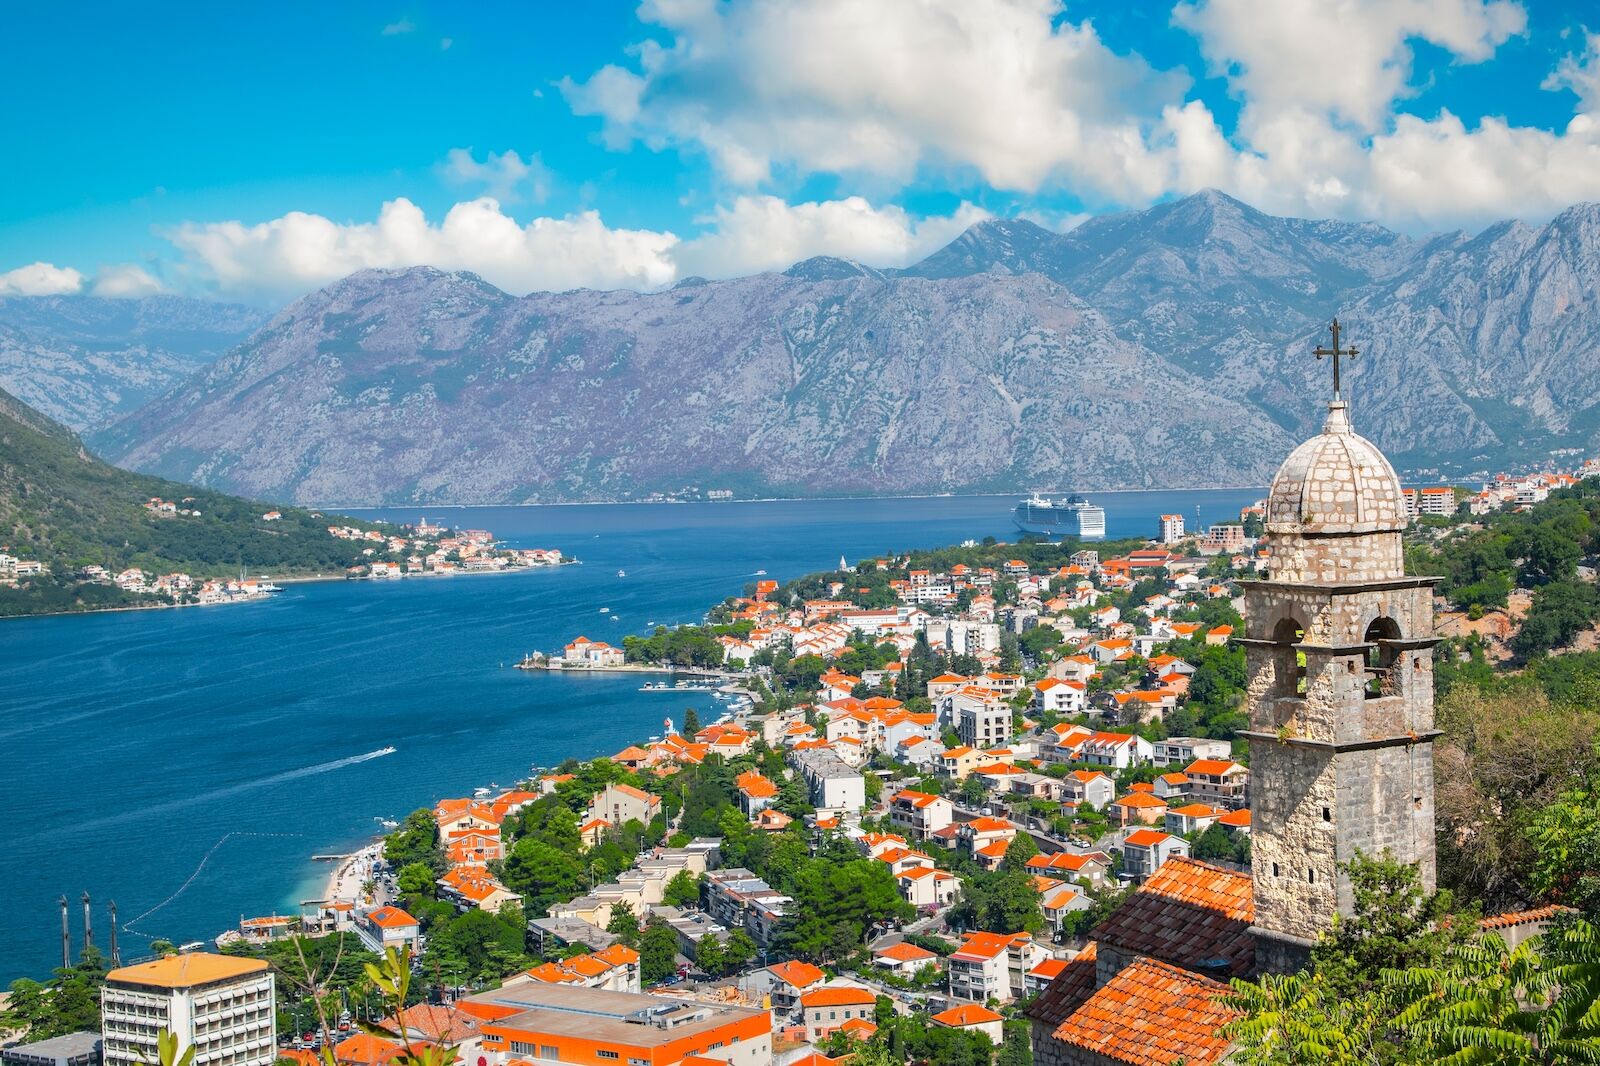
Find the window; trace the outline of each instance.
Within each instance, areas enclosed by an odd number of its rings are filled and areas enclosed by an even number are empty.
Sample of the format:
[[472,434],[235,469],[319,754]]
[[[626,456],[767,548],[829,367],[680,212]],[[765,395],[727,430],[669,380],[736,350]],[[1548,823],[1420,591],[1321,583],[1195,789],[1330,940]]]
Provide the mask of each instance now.
[[546,1059],[554,1061],[560,1061],[560,1048],[556,1046],[544,1045],[540,1045],[539,1052],[540,1057]]
[[1272,876],[1276,877],[1280,876],[1279,865],[1275,861],[1272,865]]
[[619,1059],[620,1056],[618,1052],[603,1049],[599,1049],[596,1053],[598,1058],[605,1059]]
[[1314,869],[1308,869],[1308,883],[1315,884],[1315,873]]
[[1324,822],[1332,822],[1332,813],[1330,807],[1324,807],[1322,810],[1322,815]]

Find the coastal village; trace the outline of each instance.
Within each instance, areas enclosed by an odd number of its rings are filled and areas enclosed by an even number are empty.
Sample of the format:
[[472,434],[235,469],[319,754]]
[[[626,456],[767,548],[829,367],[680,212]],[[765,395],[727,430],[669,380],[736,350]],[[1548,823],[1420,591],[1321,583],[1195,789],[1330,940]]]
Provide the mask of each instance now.
[[[336,577],[381,579],[494,572],[559,565],[569,561],[558,548],[506,548],[487,530],[453,530],[422,518],[416,524],[399,527],[400,531],[330,524],[326,532],[334,539],[359,544],[362,561],[347,568]],[[86,583],[111,586],[152,606],[190,606],[257,601],[283,589],[267,577],[201,578],[182,572],[158,574],[135,566],[116,571],[90,563],[77,568],[72,576]],[[0,588],[50,576],[50,567],[40,560],[19,559],[0,548]],[[154,520],[201,518],[191,499],[175,501],[151,497],[142,508]],[[266,526],[283,520],[280,510],[267,510],[259,515],[259,522]],[[285,581],[305,578],[278,578]]]
[[[870,558],[786,583],[765,577],[710,611],[705,623],[627,637],[619,647],[580,635],[539,661],[549,670],[673,670],[685,679],[667,691],[705,692],[723,709],[710,722],[691,710],[609,756],[552,767],[511,788],[440,800],[335,867],[325,895],[292,914],[244,918],[208,951],[195,944],[110,970],[101,992],[103,1029],[0,1052],[16,1066],[99,1063],[130,1066],[151,1054],[160,1028],[236,1063],[374,1066],[403,1057],[413,1038],[483,1066],[588,1063],[820,1066],[888,1048],[891,1062],[1093,1064],[1223,1063],[1234,1049],[1229,979],[1294,972],[1349,905],[1348,856],[1380,845],[1433,886],[1433,582],[1400,571],[1400,536],[1411,524],[1456,514],[1463,493],[1405,489],[1335,400],[1323,431],[1289,456],[1266,498],[1228,522],[1191,532],[1180,515],[1152,516],[1151,537],[1103,544],[993,543]],[[401,538],[337,527],[332,535],[372,541],[370,575],[550,564],[560,553],[501,553],[488,534],[423,525]],[[400,1014],[378,1019],[358,976],[338,976],[344,951],[410,958],[419,994]],[[1567,482],[1552,476],[1466,495],[1465,507],[1528,508]],[[1536,937],[1563,908],[1545,907],[1484,918],[1482,928],[1514,944]],[[337,945],[324,970],[307,963],[305,943]]]

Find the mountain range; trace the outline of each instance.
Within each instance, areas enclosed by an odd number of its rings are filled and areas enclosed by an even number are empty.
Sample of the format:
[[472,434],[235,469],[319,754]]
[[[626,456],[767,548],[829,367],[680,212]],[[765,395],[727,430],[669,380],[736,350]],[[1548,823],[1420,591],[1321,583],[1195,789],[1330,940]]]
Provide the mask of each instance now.
[[270,315],[252,307],[168,295],[121,299],[74,295],[0,298],[0,385],[37,411],[80,432],[101,429],[181,384],[259,327]]
[[983,221],[919,264],[891,271],[822,256],[779,273],[722,281],[686,279],[668,291],[506,294],[473,275],[422,268],[358,273],[299,300],[186,381],[90,438],[119,464],[246,494],[309,503],[513,502],[623,499],[696,487],[781,495],[1264,484],[1289,447],[1320,423],[1331,372],[1310,355],[1335,313],[1362,354],[1344,373],[1357,427],[1415,475],[1463,474],[1600,443],[1600,205],[1578,204],[1540,227],[1506,221],[1477,234],[1402,235],[1372,224],[1278,218],[1211,190],[1146,210],[1096,218],[1062,235],[1018,219]]

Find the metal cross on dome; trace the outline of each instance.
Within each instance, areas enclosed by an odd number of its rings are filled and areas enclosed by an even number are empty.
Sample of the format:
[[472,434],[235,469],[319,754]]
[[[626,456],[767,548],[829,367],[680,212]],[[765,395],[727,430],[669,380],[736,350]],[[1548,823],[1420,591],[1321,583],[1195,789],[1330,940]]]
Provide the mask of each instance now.
[[1329,348],[1318,346],[1313,353],[1319,360],[1326,356],[1332,356],[1333,364],[1334,401],[1341,400],[1340,357],[1354,358],[1360,354],[1359,350],[1353,347],[1341,348],[1339,342],[1342,327],[1336,317],[1329,328],[1332,335],[1333,347]]

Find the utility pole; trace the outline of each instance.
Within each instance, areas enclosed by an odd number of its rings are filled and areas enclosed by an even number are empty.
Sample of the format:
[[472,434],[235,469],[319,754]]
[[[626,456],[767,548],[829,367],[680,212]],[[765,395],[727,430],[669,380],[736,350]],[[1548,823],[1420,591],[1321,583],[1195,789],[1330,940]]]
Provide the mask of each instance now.
[[63,894],[59,901],[61,912],[61,932],[62,968],[71,968],[71,948],[68,911],[69,905],[67,897]]

